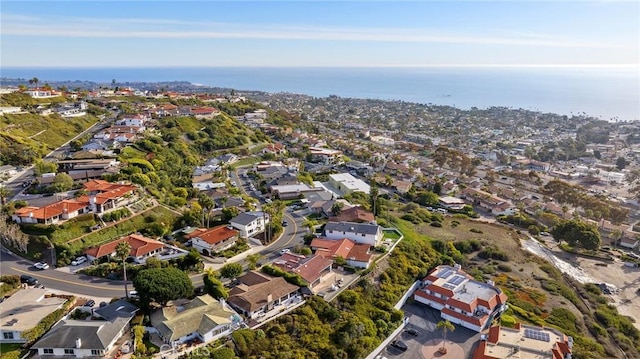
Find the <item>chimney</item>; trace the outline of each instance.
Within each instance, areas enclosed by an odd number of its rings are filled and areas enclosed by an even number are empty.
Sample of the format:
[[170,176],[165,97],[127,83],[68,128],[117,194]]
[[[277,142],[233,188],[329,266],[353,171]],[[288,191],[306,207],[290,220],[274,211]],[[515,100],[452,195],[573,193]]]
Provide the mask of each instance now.
[[270,292],[267,296],[267,302],[269,303],[273,301],[273,297],[271,293]]
[[81,348],[81,338],[77,337],[79,338],[76,338],[75,343],[75,348],[77,349]]

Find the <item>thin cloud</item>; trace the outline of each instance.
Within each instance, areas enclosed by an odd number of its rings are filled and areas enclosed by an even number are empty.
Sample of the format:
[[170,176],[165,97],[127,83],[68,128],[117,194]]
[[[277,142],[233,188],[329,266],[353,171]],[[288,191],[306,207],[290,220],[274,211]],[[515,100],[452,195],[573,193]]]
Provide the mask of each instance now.
[[524,33],[514,33],[510,36],[485,35],[445,34],[426,29],[390,28],[297,27],[293,26],[262,25],[258,26],[250,24],[192,21],[165,19],[119,18],[115,19],[79,18],[41,19],[34,17],[8,14],[2,16],[3,23],[0,29],[1,35],[53,37],[96,38],[147,38],[170,39],[232,39],[281,40],[335,41],[383,42],[410,43],[436,43],[482,45],[532,46],[584,48],[638,48],[631,45],[576,41],[561,39],[547,35]]

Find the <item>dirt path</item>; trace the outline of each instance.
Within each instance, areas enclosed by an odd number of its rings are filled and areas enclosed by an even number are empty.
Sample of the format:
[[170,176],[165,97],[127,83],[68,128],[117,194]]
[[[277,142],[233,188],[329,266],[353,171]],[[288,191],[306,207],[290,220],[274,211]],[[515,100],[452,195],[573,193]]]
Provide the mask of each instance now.
[[592,278],[598,283],[606,283],[618,289],[617,292],[608,296],[611,302],[621,314],[631,317],[635,320],[634,326],[640,330],[640,291],[640,268],[632,268],[624,266],[624,262],[616,258],[613,263],[607,263],[599,260],[571,255],[564,252],[555,246],[549,248],[560,257],[566,256],[571,257],[572,261],[575,261],[585,274]]

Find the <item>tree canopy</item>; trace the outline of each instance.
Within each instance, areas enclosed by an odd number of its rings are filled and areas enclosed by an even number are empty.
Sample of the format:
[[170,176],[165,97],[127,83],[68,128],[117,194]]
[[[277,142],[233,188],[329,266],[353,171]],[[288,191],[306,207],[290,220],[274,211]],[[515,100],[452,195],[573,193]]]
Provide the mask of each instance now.
[[229,264],[225,264],[221,269],[220,267],[220,273],[222,277],[232,279],[237,277],[241,275],[243,271],[243,266],[239,263],[227,263]]
[[594,226],[579,220],[571,220],[569,221],[563,221],[559,223],[553,228],[551,232],[558,241],[564,240],[571,246],[594,250],[599,247],[601,240],[600,234],[597,228]]
[[163,305],[167,303],[168,301],[192,296],[194,292],[194,289],[191,281],[186,273],[176,268],[170,267],[162,268],[146,269],[139,272],[133,282],[134,288],[138,291],[141,302],[147,304],[153,301],[157,302]]

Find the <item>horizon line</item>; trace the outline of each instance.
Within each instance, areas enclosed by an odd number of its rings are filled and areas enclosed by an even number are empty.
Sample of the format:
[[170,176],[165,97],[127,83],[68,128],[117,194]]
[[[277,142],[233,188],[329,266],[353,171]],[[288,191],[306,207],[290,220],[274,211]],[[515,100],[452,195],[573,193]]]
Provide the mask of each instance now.
[[105,65],[93,66],[89,65],[83,66],[54,66],[43,65],[21,66],[4,66],[0,65],[0,69],[175,69],[198,68],[280,68],[284,69],[289,68],[617,68],[640,69],[640,64],[634,64],[384,64],[362,65],[215,65],[211,66],[205,65],[184,65],[180,66],[172,65]]

